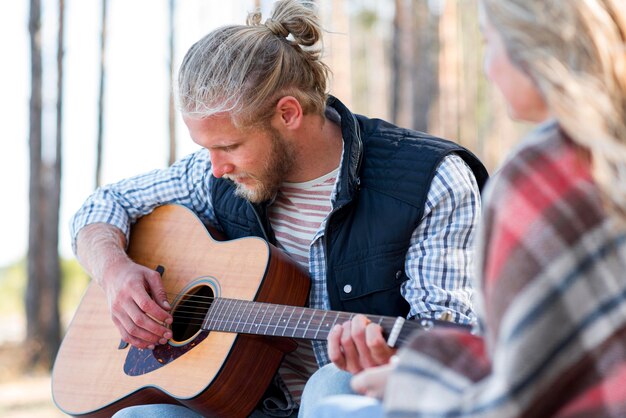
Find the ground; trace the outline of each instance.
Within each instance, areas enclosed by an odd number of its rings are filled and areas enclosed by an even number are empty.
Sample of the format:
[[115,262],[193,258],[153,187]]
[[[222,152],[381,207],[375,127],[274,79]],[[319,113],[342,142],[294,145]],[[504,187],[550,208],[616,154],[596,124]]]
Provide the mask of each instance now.
[[67,416],[56,408],[52,400],[50,386],[50,374],[44,371],[25,373],[23,366],[24,362],[22,356],[23,351],[19,343],[4,343],[0,347],[0,415],[4,418],[28,418],[45,417],[54,418]]
[[[23,304],[26,281],[25,262],[21,261],[7,267],[0,267],[0,294],[4,295],[0,308],[0,418],[54,418],[67,416],[56,408],[51,398],[50,377],[49,371],[25,372],[24,361],[24,348],[22,342],[25,336],[26,323]],[[62,323],[65,328],[73,315],[74,311],[89,280],[75,260],[63,260],[64,282],[61,301],[62,315]]]

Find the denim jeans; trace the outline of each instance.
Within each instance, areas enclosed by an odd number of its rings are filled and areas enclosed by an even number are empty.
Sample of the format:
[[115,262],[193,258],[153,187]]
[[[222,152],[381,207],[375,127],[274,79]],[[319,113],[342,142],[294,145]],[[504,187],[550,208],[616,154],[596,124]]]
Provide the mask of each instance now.
[[316,406],[320,404],[330,396],[342,394],[354,394],[350,386],[351,374],[339,369],[331,363],[321,368],[313,374],[307,382],[304,389],[300,405],[298,418],[316,418],[317,416],[314,410]]
[[382,403],[377,399],[360,395],[335,395],[323,400],[313,408],[310,415],[319,418],[383,418],[383,410]]

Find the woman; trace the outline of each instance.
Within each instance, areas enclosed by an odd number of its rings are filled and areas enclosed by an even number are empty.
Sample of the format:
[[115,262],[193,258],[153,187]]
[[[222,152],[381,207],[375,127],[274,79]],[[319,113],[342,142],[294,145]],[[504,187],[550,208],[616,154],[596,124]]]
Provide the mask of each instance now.
[[[537,128],[520,143],[487,188],[477,262],[479,298],[476,302],[482,318],[482,336],[439,330],[417,335],[400,353],[394,367],[369,370],[355,377],[352,385],[360,393],[384,396],[382,405],[386,416],[601,417],[626,417],[626,295],[626,5],[623,0],[482,0],[480,4],[481,24],[486,44],[485,73],[504,95],[512,118],[538,123]],[[382,415],[381,405],[361,397],[364,407],[351,412],[351,417]],[[321,405],[317,416],[340,416],[347,398]]]

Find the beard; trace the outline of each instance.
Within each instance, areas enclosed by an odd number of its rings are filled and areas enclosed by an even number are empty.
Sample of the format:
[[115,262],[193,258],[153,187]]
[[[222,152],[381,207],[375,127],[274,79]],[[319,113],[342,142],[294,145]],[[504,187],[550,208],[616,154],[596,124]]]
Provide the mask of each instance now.
[[[223,177],[233,181],[236,187],[235,195],[254,203],[260,203],[272,199],[275,195],[288,174],[293,167],[295,159],[295,152],[291,144],[287,141],[274,129],[270,127],[268,130],[271,140],[271,147],[269,155],[264,164],[261,172],[256,174],[250,173],[244,173],[235,175],[225,174]],[[246,185],[235,180],[238,178],[245,178],[254,180],[254,185]]]

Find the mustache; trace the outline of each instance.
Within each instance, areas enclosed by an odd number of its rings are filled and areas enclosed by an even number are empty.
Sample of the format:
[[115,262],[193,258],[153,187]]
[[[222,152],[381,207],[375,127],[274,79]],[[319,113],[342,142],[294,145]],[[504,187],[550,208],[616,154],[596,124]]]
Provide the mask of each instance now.
[[222,177],[229,180],[234,181],[238,180],[236,179],[241,179],[250,178],[254,180],[259,181],[259,177],[254,175],[255,174],[247,173],[240,173],[238,174],[224,174]]

